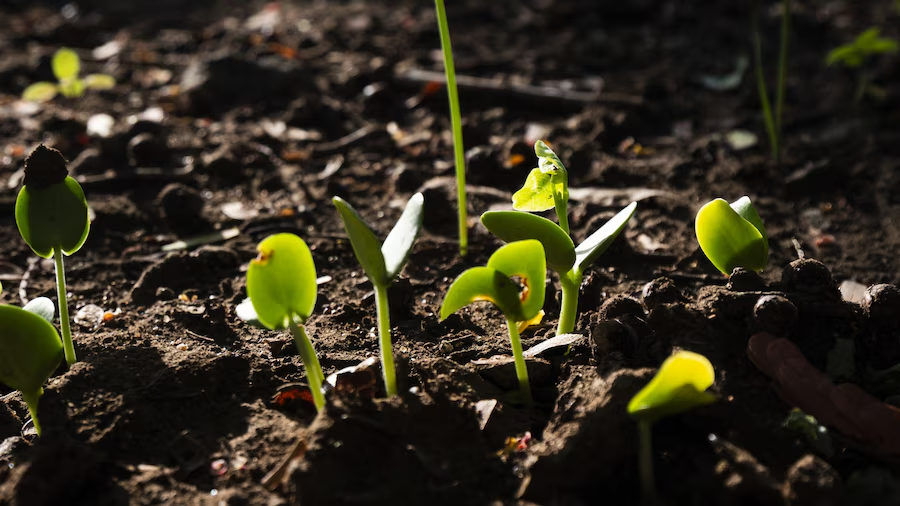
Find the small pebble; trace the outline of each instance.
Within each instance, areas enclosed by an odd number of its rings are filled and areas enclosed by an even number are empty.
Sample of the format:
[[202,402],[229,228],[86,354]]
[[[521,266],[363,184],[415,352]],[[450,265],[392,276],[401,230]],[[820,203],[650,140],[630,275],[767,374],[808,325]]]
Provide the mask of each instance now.
[[770,294],[759,297],[753,309],[754,320],[759,330],[770,333],[776,336],[786,337],[792,334],[798,318],[798,312],[796,306],[789,300],[783,296]]
[[649,311],[663,304],[669,304],[676,303],[683,300],[683,296],[677,288],[673,280],[666,277],[660,277],[648,283],[643,287],[642,294],[642,301]]
[[767,286],[757,272],[747,270],[741,267],[737,267],[733,271],[726,286],[726,289],[737,292],[760,291],[767,291]]
[[642,318],[646,315],[642,304],[632,297],[624,295],[616,295],[604,302],[598,310],[598,315],[600,320],[611,320],[626,315],[633,315]]

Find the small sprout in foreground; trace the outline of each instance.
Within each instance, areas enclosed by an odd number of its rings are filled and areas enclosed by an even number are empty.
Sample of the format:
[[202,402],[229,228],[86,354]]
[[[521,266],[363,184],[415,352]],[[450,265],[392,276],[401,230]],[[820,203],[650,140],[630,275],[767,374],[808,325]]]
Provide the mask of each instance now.
[[638,421],[640,440],[639,464],[641,481],[645,505],[656,503],[652,459],[651,436],[652,424],[661,418],[686,411],[690,409],[715,402],[718,397],[706,391],[715,382],[715,373],[713,367],[707,358],[702,355],[687,351],[678,351],[665,360],[652,380],[630,400],[627,410],[630,416]]
[[87,202],[82,189],[76,180],[69,176],[65,160],[59,151],[40,145],[25,160],[24,185],[16,199],[15,218],[20,234],[35,254],[43,258],[53,257],[55,261],[60,322],[66,360],[69,366],[77,361],[72,340],[68,313],[63,255],[71,255],[81,248],[88,236],[90,225]]
[[387,290],[404,266],[421,228],[423,220],[423,195],[417,192],[409,201],[399,220],[381,245],[371,229],[348,203],[339,197],[334,197],[333,201],[339,212],[355,254],[375,289],[379,339],[383,373],[387,396],[397,395],[396,379],[392,348]]
[[54,316],[55,310],[52,302],[45,298],[38,298],[33,300],[23,308],[9,305],[0,305],[0,382],[21,392],[32,418],[37,435],[41,435],[41,428],[38,417],[38,401],[43,392],[43,386],[59,365],[63,357],[63,346],[58,333],[50,322]]
[[547,266],[559,274],[562,293],[561,311],[556,333],[560,335],[573,332],[576,320],[580,285],[585,271],[599,256],[607,250],[632,217],[637,205],[634,201],[576,247],[569,234],[566,215],[568,198],[567,175],[565,167],[556,155],[544,142],[539,140],[534,144],[540,167],[533,169],[527,178],[523,188],[513,195],[513,207],[518,211],[543,211],[555,207],[560,224],[556,224],[545,218],[527,213],[511,211],[490,211],[483,214],[481,220],[487,229],[506,242],[528,239],[534,239],[541,242],[545,250]]
[[318,358],[303,325],[314,310],[317,294],[315,266],[309,249],[304,241],[294,234],[280,233],[266,238],[257,245],[258,257],[250,262],[247,273],[247,290],[250,303],[244,302],[238,308],[237,313],[240,318],[249,321],[258,321],[265,327],[273,330],[284,329],[290,330],[307,373],[307,379],[317,410],[321,410],[325,402],[322,386],[324,378]]
[[[506,318],[518,378],[522,395],[527,403],[532,402],[527,370],[521,344],[517,322],[528,321],[536,317],[542,310],[545,295],[546,261],[543,247],[538,240],[525,240],[510,243],[498,249],[490,258],[486,267],[474,267],[462,273],[450,286],[441,307],[441,321],[465,306],[477,301],[489,301],[496,305]],[[523,285],[522,289],[510,278],[517,277]]]
[[748,197],[744,196],[729,205],[724,199],[716,199],[706,204],[699,210],[695,222],[696,235],[702,251],[718,270],[729,276],[736,266],[759,272],[766,267],[768,260],[768,239],[761,218]]
[[34,102],[46,102],[53,99],[58,93],[68,98],[80,98],[84,93],[85,89],[106,90],[115,87],[115,80],[112,76],[105,74],[89,74],[83,78],[79,78],[80,68],[80,59],[74,51],[68,48],[60,48],[54,55],[51,62],[54,75],[59,83],[43,82],[38,82],[29,86],[23,91],[22,100]]
[[897,53],[900,48],[897,41],[880,35],[880,28],[872,27],[862,33],[851,42],[838,47],[829,52],[826,61],[828,65],[840,64],[846,68],[858,70],[858,84],[855,98],[860,101],[866,94],[881,95],[885,92],[870,84],[870,75],[866,67],[869,60],[876,55]]

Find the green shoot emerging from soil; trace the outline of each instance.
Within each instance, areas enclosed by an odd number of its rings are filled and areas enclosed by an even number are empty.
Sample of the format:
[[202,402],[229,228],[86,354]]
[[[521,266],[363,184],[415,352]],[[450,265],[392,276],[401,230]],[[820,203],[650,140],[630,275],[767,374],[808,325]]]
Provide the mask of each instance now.
[[508,211],[490,211],[483,214],[480,220],[492,233],[507,242],[529,239],[539,240],[545,249],[547,266],[559,274],[562,293],[561,311],[557,329],[557,335],[573,332],[576,320],[580,286],[586,269],[609,247],[633,215],[637,204],[633,202],[576,247],[569,234],[567,218],[568,182],[566,169],[553,151],[542,141],[536,141],[535,151],[539,159],[539,167],[532,170],[523,187],[513,195],[513,207],[519,211],[542,211],[555,208],[560,224],[556,224],[545,218],[524,212]]
[[8,305],[0,305],[0,382],[20,391],[31,415],[37,435],[41,435],[41,428],[38,417],[38,401],[43,392],[42,387],[59,365],[63,357],[63,347],[58,333],[51,323],[55,313],[53,303],[49,299],[41,297],[31,301],[24,308]]
[[382,367],[387,396],[397,395],[397,389],[392,347],[387,290],[404,266],[421,228],[423,220],[423,194],[417,193],[409,201],[399,220],[382,245],[378,240],[371,229],[348,203],[338,197],[334,197],[333,201],[340,214],[355,254],[374,287],[376,298],[376,306]]
[[678,351],[664,361],[653,379],[631,399],[627,408],[629,415],[638,421],[640,450],[639,455],[640,476],[643,492],[644,504],[651,505],[656,503],[652,457],[651,436],[652,424],[663,417],[683,412],[696,407],[712,403],[717,400],[716,396],[705,391],[715,382],[715,373],[713,367],[707,358],[699,354],[687,351]]
[[455,72],[455,68],[444,0],[435,0],[436,14],[441,41],[450,111],[455,163],[457,187],[459,239],[461,257],[465,256],[468,248],[467,220],[466,175],[464,148],[462,134],[461,114]]
[[88,205],[81,187],[68,173],[65,160],[59,151],[41,145],[32,152],[25,162],[24,185],[16,198],[15,217],[20,234],[35,253],[42,258],[54,258],[56,267],[57,289],[61,329],[67,364],[71,365],[77,360],[72,340],[68,313],[66,284],[63,260],[63,255],[70,255],[78,251],[84,243],[89,233]]
[[59,83],[43,82],[38,82],[29,86],[23,91],[22,100],[37,102],[46,102],[53,99],[58,93],[68,98],[80,98],[86,89],[103,90],[112,89],[115,85],[115,81],[112,76],[105,74],[89,74],[83,78],[79,78],[80,68],[80,60],[78,56],[73,50],[66,48],[60,48],[54,55],[51,62],[53,73]]
[[858,74],[858,85],[855,98],[860,101],[866,94],[880,95],[884,94],[869,83],[869,73],[866,67],[869,60],[875,56],[885,54],[893,54],[898,52],[898,42],[893,39],[880,36],[880,28],[874,27],[868,29],[851,42],[838,47],[829,53],[826,61],[828,65],[840,64],[846,68],[856,70]]
[[317,294],[316,273],[311,253],[305,242],[294,234],[281,233],[267,237],[257,245],[258,257],[250,262],[247,274],[247,291],[251,305],[243,304],[239,307],[238,316],[247,321],[257,320],[266,327],[273,330],[282,329],[290,330],[307,373],[307,379],[317,410],[321,410],[325,403],[322,387],[324,378],[317,355],[303,325],[314,310]]
[[765,79],[762,61],[762,48],[761,35],[758,18],[759,6],[757,0],[754,3],[755,12],[753,16],[753,40],[757,85],[759,95],[766,128],[770,141],[771,157],[774,162],[780,158],[783,107],[784,101],[790,27],[791,0],[782,0],[782,18],[776,90],[776,104],[774,114],[770,103],[769,94]]
[[766,267],[768,260],[768,239],[761,218],[748,197],[745,196],[730,204],[722,199],[716,199],[706,204],[699,210],[695,222],[696,235],[702,251],[718,270],[729,276],[736,267],[742,267],[748,270],[761,271]]
[[[526,403],[531,403],[531,395],[526,364],[524,359],[517,322],[532,321],[542,310],[545,294],[546,264],[544,249],[539,240],[523,240],[508,244],[498,249],[490,258],[486,267],[474,267],[462,273],[449,288],[441,307],[441,322],[460,309],[476,301],[489,301],[496,305],[506,318],[520,389]],[[513,276],[521,283],[521,287],[514,281]]]

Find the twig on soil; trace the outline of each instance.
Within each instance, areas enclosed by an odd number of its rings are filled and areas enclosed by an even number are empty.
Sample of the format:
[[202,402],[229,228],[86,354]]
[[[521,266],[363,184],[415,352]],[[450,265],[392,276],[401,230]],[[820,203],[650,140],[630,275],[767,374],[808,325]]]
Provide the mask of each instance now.
[[384,125],[376,124],[369,124],[345,136],[334,141],[320,143],[311,145],[310,149],[317,154],[327,154],[345,149],[361,141],[371,135],[380,132],[386,132]]
[[289,472],[299,459],[303,457],[308,448],[307,440],[303,437],[300,437],[293,446],[286,456],[261,480],[261,484],[270,491],[274,491],[284,483]]
[[[567,90],[562,88],[545,86],[512,84],[492,79],[471,76],[457,75],[457,84],[461,90],[469,92],[478,92],[495,96],[510,96],[514,98],[568,104],[582,105],[592,103],[626,106],[638,106],[643,104],[643,98],[639,96],[606,92],[598,93]],[[417,69],[411,69],[396,76],[399,82],[410,83],[420,86],[435,82],[444,82],[444,73]]]

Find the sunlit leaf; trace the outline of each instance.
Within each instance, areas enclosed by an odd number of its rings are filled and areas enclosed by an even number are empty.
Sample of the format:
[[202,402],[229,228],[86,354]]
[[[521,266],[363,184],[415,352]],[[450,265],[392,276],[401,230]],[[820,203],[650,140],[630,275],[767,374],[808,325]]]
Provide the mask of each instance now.
[[537,315],[544,305],[546,272],[546,263],[544,250],[542,244],[536,240],[524,240],[507,244],[496,251],[489,259],[487,267],[495,269],[508,277],[519,277],[524,286],[520,294],[521,307],[520,312],[516,317],[516,321],[528,320]]
[[54,249],[58,248],[67,255],[71,255],[80,249],[88,236],[90,224],[88,217],[88,207],[83,191],[77,181],[67,176],[64,181],[42,189],[34,189],[26,185],[21,189],[16,201],[15,216],[19,230],[23,238],[36,254],[44,258],[52,257]]
[[702,355],[687,351],[678,351],[667,359],[661,366],[652,380],[630,400],[627,413],[639,420],[653,422],[661,418],[714,402],[717,396],[705,391],[715,382],[715,374],[712,364]]
[[90,74],[85,77],[83,81],[86,88],[96,90],[105,90],[112,89],[116,83],[115,78],[107,74]]
[[[760,271],[764,269],[768,260],[768,248],[766,236],[754,224],[743,217],[723,199],[715,199],[702,207],[696,217],[695,226],[697,238],[702,250],[717,269],[727,275],[731,273],[735,267],[742,267],[749,270]],[[761,223],[757,213],[755,217],[741,204],[742,213]]]
[[518,332],[520,333],[524,331],[529,327],[539,325],[543,320],[545,313],[543,310],[540,310],[537,315],[532,318],[528,320],[516,322]]
[[357,258],[367,275],[373,283],[382,286],[388,285],[392,279],[388,274],[381,248],[381,244],[371,229],[363,220],[351,205],[339,197],[333,197],[333,202],[339,212],[353,249]]
[[85,88],[84,81],[76,78],[74,79],[60,80],[58,87],[59,91],[65,98],[78,98],[83,96]]
[[547,266],[558,273],[565,273],[571,269],[575,261],[575,247],[573,241],[558,225],[543,217],[527,213],[514,211],[490,211],[482,214],[481,221],[489,231],[507,243],[528,239],[534,239],[541,242],[545,251]]
[[48,297],[38,297],[28,302],[22,309],[37,315],[46,320],[47,322],[52,324],[56,314],[56,309],[54,304]]
[[575,266],[576,272],[582,273],[603,253],[607,250],[632,217],[637,206],[637,202],[632,202],[630,205],[623,209],[607,222],[602,227],[592,234],[582,243],[576,247],[575,252],[576,257]]
[[48,82],[37,82],[27,87],[22,94],[22,99],[26,101],[42,103],[52,100],[58,94],[58,89],[56,84]]
[[0,305],[0,382],[10,387],[23,392],[38,392],[63,359],[63,348],[61,340],[55,328],[42,317],[12,305]]
[[54,55],[51,62],[53,72],[55,77],[60,81],[75,79],[80,72],[80,60],[77,54],[72,50],[68,48],[60,48]]
[[294,234],[280,233],[268,237],[259,243],[257,249],[259,256],[250,263],[247,274],[247,291],[260,322],[270,329],[278,329],[287,327],[289,321],[295,316],[304,321],[313,313],[317,295],[317,289],[315,268],[311,253],[305,242]]
[[553,187],[552,178],[551,174],[542,172],[540,168],[535,168],[529,173],[522,188],[513,194],[513,208],[520,211],[537,212],[543,211],[554,208]]
[[421,193],[417,193],[410,198],[404,211],[392,230],[387,237],[381,249],[386,270],[386,275],[389,280],[393,280],[401,271],[420,231],[423,221],[423,212],[424,198]]
[[506,315],[515,319],[526,320],[521,314],[521,307],[518,288],[508,276],[492,268],[486,267],[474,267],[462,273],[451,285],[446,294],[441,307],[441,320],[445,319],[460,309],[476,301],[488,301],[493,303]]

